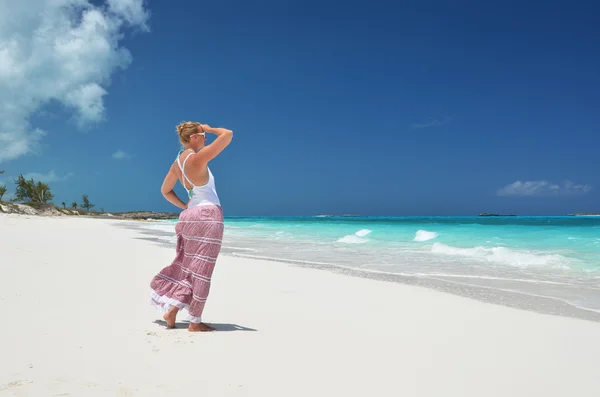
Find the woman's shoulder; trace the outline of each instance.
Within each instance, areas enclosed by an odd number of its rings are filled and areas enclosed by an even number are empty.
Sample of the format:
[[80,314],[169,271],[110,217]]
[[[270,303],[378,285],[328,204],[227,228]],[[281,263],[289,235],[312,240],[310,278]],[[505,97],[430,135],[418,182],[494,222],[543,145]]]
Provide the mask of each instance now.
[[195,153],[192,149],[180,149],[176,156],[175,160],[181,159],[182,160],[186,158],[188,156]]

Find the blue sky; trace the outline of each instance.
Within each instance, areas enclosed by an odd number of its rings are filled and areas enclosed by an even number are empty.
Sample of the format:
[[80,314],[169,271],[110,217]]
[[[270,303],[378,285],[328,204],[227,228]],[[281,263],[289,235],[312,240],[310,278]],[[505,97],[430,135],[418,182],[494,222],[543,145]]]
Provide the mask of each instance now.
[[[579,211],[600,211],[599,135],[600,47],[599,6],[588,2],[472,2],[421,1],[417,2],[313,1],[212,2],[112,0],[67,12],[48,5],[42,14],[41,0],[28,0],[14,6],[10,17],[0,16],[0,54],[6,67],[0,69],[0,168],[7,172],[1,177],[12,192],[11,178],[22,172],[48,181],[55,195],[55,203],[81,201],[81,193],[105,211],[149,210],[178,211],[160,195],[160,184],[179,148],[174,126],[183,120],[193,120],[234,129],[234,141],[211,165],[226,215],[309,215],[325,213],[355,213],[375,215],[466,215],[488,212],[531,214],[561,214]],[[44,27],[44,37],[34,34]]]

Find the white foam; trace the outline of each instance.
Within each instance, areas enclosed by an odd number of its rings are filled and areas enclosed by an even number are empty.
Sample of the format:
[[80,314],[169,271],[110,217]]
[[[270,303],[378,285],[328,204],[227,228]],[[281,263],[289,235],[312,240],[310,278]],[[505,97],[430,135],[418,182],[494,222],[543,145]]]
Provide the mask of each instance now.
[[488,248],[480,246],[469,248],[462,248],[450,246],[439,243],[434,243],[430,250],[434,253],[456,256],[461,256],[488,261],[489,262],[521,267],[536,266],[543,266],[556,267],[568,269],[569,258],[556,254],[550,254],[538,253],[527,251],[518,251],[503,247],[496,247]]
[[361,229],[354,234],[359,237],[363,237],[371,233],[372,231],[373,230],[365,229]]
[[157,223],[153,223],[155,224],[145,224],[140,226],[145,229],[158,230],[166,232],[175,233],[175,224]]
[[230,246],[223,244],[223,248],[237,250],[253,252],[256,252],[257,250],[253,248],[244,247]]
[[371,231],[373,230],[365,229],[361,229],[351,235],[347,235],[337,240],[338,243],[357,244],[363,244],[369,241],[370,240],[363,237],[373,232]]
[[441,273],[415,273],[409,275],[415,276],[428,277],[432,278],[434,277],[449,278],[472,279],[515,282],[533,284],[564,285],[572,285],[564,282],[551,281],[535,279],[510,278],[506,277],[489,276],[485,275],[463,274]]
[[418,230],[415,235],[413,241],[417,241],[419,242],[426,241],[434,239],[438,237],[438,234],[435,232],[433,232],[425,230]]
[[347,235],[337,240],[338,243],[357,244],[362,244],[367,242],[370,240],[353,235]]

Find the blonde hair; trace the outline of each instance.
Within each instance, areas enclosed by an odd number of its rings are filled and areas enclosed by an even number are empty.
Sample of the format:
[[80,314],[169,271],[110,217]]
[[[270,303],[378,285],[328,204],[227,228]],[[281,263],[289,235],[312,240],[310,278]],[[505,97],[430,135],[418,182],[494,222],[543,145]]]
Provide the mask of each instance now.
[[184,145],[190,142],[190,137],[194,134],[200,132],[198,127],[200,127],[200,122],[188,121],[187,122],[183,122],[179,124],[176,128],[178,133],[180,142]]

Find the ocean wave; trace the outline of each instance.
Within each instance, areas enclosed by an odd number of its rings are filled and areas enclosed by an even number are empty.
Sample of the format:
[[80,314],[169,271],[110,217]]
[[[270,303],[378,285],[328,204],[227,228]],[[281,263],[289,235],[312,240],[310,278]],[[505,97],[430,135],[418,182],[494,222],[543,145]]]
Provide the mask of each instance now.
[[140,227],[143,229],[154,230],[164,231],[163,232],[175,233],[175,225],[173,224],[157,223],[153,224],[146,224]]
[[257,250],[258,249],[246,247],[228,246],[230,245],[223,244],[221,248],[228,249],[242,251],[256,252]]
[[425,277],[439,277],[444,279],[448,278],[467,279],[489,280],[494,281],[503,281],[523,283],[532,284],[543,284],[554,285],[567,286],[572,285],[571,283],[555,281],[544,280],[536,279],[530,279],[516,278],[493,276],[484,275],[464,274],[442,273],[415,273],[410,275]]
[[372,231],[373,230],[365,229],[361,229],[355,233],[356,236],[363,237],[371,233]]
[[366,236],[372,232],[372,230],[366,229],[361,229],[351,235],[347,235],[337,240],[338,243],[355,244],[363,244],[369,241],[369,239],[363,237]]
[[494,263],[502,264],[519,267],[538,266],[558,267],[559,268],[568,269],[569,258],[556,254],[537,253],[529,251],[519,251],[504,247],[496,247],[488,248],[480,246],[469,248],[462,248],[450,246],[436,242],[431,246],[431,251],[435,253],[453,256],[462,256]]
[[413,240],[419,242],[426,241],[437,238],[438,237],[438,233],[420,229],[420,230],[417,231]]

